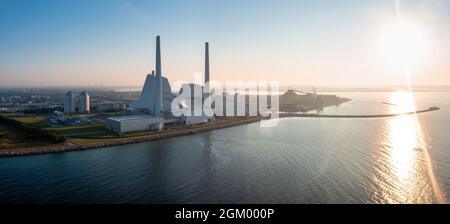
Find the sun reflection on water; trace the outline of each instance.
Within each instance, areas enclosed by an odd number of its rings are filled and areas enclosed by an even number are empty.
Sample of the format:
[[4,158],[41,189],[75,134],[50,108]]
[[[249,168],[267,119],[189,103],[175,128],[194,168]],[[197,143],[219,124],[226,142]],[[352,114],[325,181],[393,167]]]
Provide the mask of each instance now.
[[[381,151],[376,158],[377,166],[377,174],[374,178],[377,185],[377,189],[374,195],[376,201],[383,203],[423,203],[444,202],[442,193],[433,173],[432,163],[429,158],[426,139],[422,132],[420,125],[415,114],[411,115],[403,115],[392,118],[388,121]],[[416,109],[413,93],[409,92],[396,92],[391,95],[391,113],[403,113],[417,110]]]

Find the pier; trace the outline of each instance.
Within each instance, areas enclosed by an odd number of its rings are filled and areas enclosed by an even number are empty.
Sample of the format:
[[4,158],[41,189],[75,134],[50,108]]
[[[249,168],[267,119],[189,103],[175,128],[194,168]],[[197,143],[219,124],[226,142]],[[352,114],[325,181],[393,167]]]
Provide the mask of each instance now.
[[435,107],[431,107],[427,109],[426,109],[409,112],[392,114],[387,114],[357,115],[342,115],[322,114],[309,114],[303,113],[305,114],[299,113],[280,113],[279,116],[280,118],[291,117],[310,117],[331,118],[375,118],[392,117],[404,115],[410,115],[417,114],[439,110],[441,108]]

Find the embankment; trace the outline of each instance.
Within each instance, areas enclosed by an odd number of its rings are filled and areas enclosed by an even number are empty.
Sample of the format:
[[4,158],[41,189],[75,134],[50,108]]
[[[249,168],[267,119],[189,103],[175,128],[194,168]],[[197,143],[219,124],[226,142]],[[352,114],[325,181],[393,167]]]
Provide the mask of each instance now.
[[30,155],[76,151],[122,145],[145,142],[193,134],[205,132],[225,128],[257,122],[263,119],[262,117],[248,117],[229,121],[204,125],[200,125],[195,127],[177,130],[173,130],[147,136],[131,137],[116,139],[105,139],[96,143],[76,144],[70,143],[56,144],[40,147],[34,147],[18,149],[8,149],[0,150],[0,157],[6,157]]

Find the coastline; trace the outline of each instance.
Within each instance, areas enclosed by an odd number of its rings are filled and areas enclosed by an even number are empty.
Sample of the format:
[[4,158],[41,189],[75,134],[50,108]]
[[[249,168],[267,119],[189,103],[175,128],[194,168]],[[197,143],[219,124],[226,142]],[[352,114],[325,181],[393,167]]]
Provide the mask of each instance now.
[[146,142],[170,138],[183,136],[200,133],[221,129],[258,122],[265,118],[263,117],[247,117],[242,119],[233,121],[219,123],[212,125],[195,127],[190,129],[174,130],[175,131],[165,132],[146,136],[132,137],[117,139],[105,139],[105,141],[95,143],[77,144],[71,143],[57,144],[38,147],[7,149],[0,150],[0,157],[9,157],[33,155],[68,152],[75,151],[80,151],[107,147]]
[[[14,149],[6,149],[0,150],[0,157],[10,157],[56,153],[87,150],[122,145],[139,143],[165,139],[176,137],[184,136],[232,127],[247,124],[258,122],[268,117],[257,116],[259,117],[242,117],[239,119],[230,121],[226,121],[205,126],[197,126],[185,129],[173,130],[152,135],[147,135],[135,137],[131,137],[116,139],[103,139],[104,141],[93,143],[77,144],[73,143],[55,144],[46,146]],[[394,114],[357,115],[337,115],[315,114],[303,114],[289,113],[279,114],[279,118],[301,117],[320,118],[376,118],[391,117],[405,115],[419,114],[439,110],[437,107],[431,107],[427,109],[410,112]]]

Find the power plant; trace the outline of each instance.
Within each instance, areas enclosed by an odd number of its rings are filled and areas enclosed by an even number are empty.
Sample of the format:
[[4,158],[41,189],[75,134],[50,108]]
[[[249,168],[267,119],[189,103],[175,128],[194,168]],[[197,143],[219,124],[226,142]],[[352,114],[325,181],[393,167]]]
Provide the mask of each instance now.
[[174,96],[171,89],[168,79],[162,75],[161,58],[160,38],[161,37],[157,36],[156,41],[156,56],[155,71],[153,71],[147,75],[142,91],[137,101],[131,104],[130,107],[131,109],[138,110],[142,112],[156,117],[160,117],[162,113],[163,114],[170,112],[171,103]]
[[[168,123],[184,123],[188,125],[199,123],[203,123],[214,120],[214,116],[206,116],[202,111],[199,115],[193,111],[201,109],[193,103],[198,101],[193,94],[184,106],[188,109],[192,110],[191,116],[187,116],[175,117],[171,112],[171,104],[175,96],[172,91],[168,78],[163,76],[161,61],[161,49],[160,36],[158,35],[156,39],[155,70],[147,75],[141,94],[135,102],[130,104],[130,107],[126,116],[111,117],[106,120],[106,127],[111,130],[119,133],[128,132],[150,130],[160,130]],[[183,85],[179,92],[180,94],[186,85],[189,85],[190,89],[199,88],[203,91],[203,88],[207,88],[209,94],[209,80],[210,76],[209,67],[209,44],[205,42],[205,71],[204,86],[198,86],[198,84],[189,83]],[[200,98],[200,102],[204,103]]]

